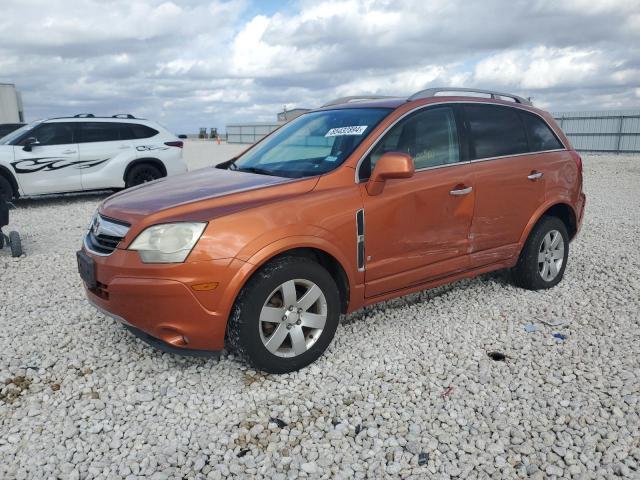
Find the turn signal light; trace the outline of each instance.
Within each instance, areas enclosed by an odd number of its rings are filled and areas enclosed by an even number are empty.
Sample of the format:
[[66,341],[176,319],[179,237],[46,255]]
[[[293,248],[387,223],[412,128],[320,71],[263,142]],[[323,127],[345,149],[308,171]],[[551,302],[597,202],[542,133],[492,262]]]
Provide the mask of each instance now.
[[192,285],[192,289],[195,291],[209,291],[213,290],[217,288],[219,284],[218,282],[210,282],[208,283],[199,284],[195,285]]

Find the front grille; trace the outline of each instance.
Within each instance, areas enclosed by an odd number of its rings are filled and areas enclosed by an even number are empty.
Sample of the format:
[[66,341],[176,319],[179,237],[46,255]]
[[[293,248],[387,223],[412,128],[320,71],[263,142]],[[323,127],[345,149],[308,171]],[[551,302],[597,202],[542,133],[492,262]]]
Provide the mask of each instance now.
[[107,255],[113,252],[119,243],[122,239],[121,237],[117,237],[105,235],[95,235],[93,231],[89,231],[87,235],[87,243],[90,250],[100,254]]
[[99,255],[109,255],[115,250],[117,246],[124,237],[128,231],[130,226],[127,224],[96,214],[92,221],[91,226],[85,238],[85,245],[88,250]]

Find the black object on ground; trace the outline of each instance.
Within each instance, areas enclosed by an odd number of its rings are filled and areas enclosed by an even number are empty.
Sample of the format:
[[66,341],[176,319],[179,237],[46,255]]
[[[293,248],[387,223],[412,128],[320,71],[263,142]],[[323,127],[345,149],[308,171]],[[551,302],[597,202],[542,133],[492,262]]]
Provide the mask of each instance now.
[[12,205],[8,202],[0,198],[0,248],[2,248],[6,245],[8,245],[11,251],[12,257],[20,257],[23,253],[20,236],[18,232],[12,231],[6,236],[1,229],[9,224],[9,210]]
[[279,428],[283,428],[287,426],[288,424],[282,420],[278,418],[270,418],[270,422],[273,423],[275,423],[278,427]]
[[421,466],[425,465],[428,463],[429,459],[429,454],[425,452],[421,452],[419,455],[418,460],[418,464]]
[[500,352],[495,351],[491,352],[488,352],[488,357],[495,361],[505,361],[506,357],[506,355]]

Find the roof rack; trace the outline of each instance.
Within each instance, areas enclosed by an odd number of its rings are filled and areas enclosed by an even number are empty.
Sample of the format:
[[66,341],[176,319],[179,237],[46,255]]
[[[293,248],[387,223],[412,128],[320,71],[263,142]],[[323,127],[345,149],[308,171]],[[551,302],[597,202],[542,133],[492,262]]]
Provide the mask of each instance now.
[[74,114],[73,118],[94,118],[95,116],[94,114],[88,113],[80,113],[75,115]]
[[428,88],[415,93],[406,100],[411,101],[419,99],[434,97],[437,94],[443,92],[477,93],[489,95],[493,99],[498,99],[501,97],[511,98],[515,103],[519,103],[525,105],[532,105],[531,101],[522,97],[512,94],[488,90],[466,88],[444,87],[439,87],[437,88]]
[[394,98],[398,98],[392,96],[370,95],[362,95],[360,96],[353,96],[341,97],[324,104],[321,108],[335,105],[354,102],[372,100],[385,99]]
[[133,116],[135,115],[122,113],[123,114],[118,114],[112,115],[112,118],[119,118],[134,119],[137,117]]

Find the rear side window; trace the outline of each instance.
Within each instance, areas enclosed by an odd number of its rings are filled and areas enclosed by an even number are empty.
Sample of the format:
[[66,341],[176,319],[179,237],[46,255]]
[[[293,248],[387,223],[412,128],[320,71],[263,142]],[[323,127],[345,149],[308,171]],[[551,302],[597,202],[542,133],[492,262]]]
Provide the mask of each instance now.
[[464,109],[470,131],[471,143],[470,141],[471,159],[479,159],[511,155],[529,152],[528,143],[523,124],[516,110],[508,107],[501,107],[489,105],[466,105]]
[[119,129],[119,123],[97,122],[78,123],[78,143],[116,141],[120,140]]
[[158,131],[150,127],[143,125],[138,124],[120,123],[120,138],[123,140],[139,139],[148,138],[155,136],[158,132]]
[[530,150],[532,152],[560,149],[564,148],[556,136],[545,122],[537,116],[526,112],[521,112],[525,127],[529,138]]
[[53,145],[70,144],[74,143],[73,134],[73,130],[70,124],[66,123],[45,123],[40,125],[22,139],[20,144],[24,144],[25,140],[31,137],[35,137],[41,145]]

